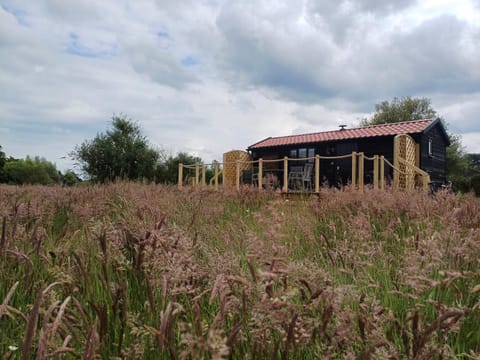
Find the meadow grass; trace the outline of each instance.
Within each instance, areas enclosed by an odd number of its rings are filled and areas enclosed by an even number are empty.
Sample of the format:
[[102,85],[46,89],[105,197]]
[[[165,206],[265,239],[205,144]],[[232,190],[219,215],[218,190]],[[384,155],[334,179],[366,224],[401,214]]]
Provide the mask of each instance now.
[[70,188],[30,186],[20,187],[0,186],[0,353],[6,359],[84,358],[256,359],[261,358],[299,359],[335,358],[344,359],[406,359],[455,358],[476,359],[480,357],[480,201],[474,197],[439,193],[433,196],[419,192],[363,191],[322,189],[320,196],[284,196],[243,187],[241,191],[183,188],[133,183],[118,183],[108,185]]

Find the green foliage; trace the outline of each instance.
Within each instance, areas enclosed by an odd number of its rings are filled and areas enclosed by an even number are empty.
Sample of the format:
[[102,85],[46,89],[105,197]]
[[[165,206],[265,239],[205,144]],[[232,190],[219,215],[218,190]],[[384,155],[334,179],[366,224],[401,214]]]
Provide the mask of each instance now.
[[7,159],[6,160],[6,156],[5,154],[2,150],[2,146],[0,144],[0,169],[3,168],[4,165]]
[[67,186],[72,186],[80,182],[81,181],[75,173],[71,170],[67,170],[65,174],[63,174],[62,179],[63,184]]
[[91,180],[103,183],[108,181],[112,181],[118,178],[131,180],[144,179],[153,180],[155,174],[155,170],[159,157],[159,153],[154,149],[150,147],[146,137],[144,137],[138,124],[122,115],[120,116],[113,116],[112,121],[111,128],[104,133],[100,133],[92,140],[88,140],[76,147],[74,151],[70,154],[72,158],[78,162],[84,172],[90,176]]
[[[198,163],[202,163],[202,160],[198,157],[189,154],[184,152],[180,152],[175,156],[170,155],[157,169],[156,175],[156,179],[157,183],[175,184],[178,180],[178,167],[180,163],[187,165],[192,165]],[[184,180],[188,175],[186,171],[184,174]]]
[[409,96],[400,98],[395,97],[391,102],[387,101],[383,101],[375,105],[375,112],[372,118],[368,119],[364,119],[360,122],[362,126],[373,125],[388,123],[393,123],[397,122],[415,120],[435,118],[437,115],[436,111],[432,108],[430,99],[424,98],[413,98]]
[[480,175],[476,175],[471,178],[471,186],[477,197],[480,197]]
[[60,182],[61,176],[56,167],[56,165],[43,158],[38,157],[32,158],[28,156],[24,159],[12,159],[8,160],[3,167],[3,174],[6,182],[14,184],[39,184],[46,185],[58,183]]
[[2,147],[0,144],[0,183],[5,181],[4,176],[3,169],[6,162],[7,161],[5,153],[2,151]]
[[456,135],[450,135],[450,139],[451,143],[447,150],[447,179],[452,182],[453,189],[454,191],[467,192],[470,190],[469,181],[469,177],[467,176],[469,165],[469,160],[467,155],[461,143],[460,137]]
[[480,154],[467,154],[469,164],[468,165],[468,174],[469,176],[480,175]]

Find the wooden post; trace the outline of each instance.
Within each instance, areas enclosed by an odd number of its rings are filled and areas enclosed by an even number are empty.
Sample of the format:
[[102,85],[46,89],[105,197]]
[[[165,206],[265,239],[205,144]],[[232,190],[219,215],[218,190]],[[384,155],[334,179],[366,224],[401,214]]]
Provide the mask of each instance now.
[[195,185],[196,187],[199,183],[199,175],[200,167],[198,163],[196,163],[195,166]]
[[283,187],[283,192],[288,192],[288,157],[285,156],[284,158],[284,162],[283,179],[284,184]]
[[320,191],[320,155],[316,154],[318,155],[315,155],[315,193],[319,193]]
[[183,184],[183,164],[181,163],[179,163],[178,172],[178,187],[181,188],[182,188]]
[[240,190],[240,164],[239,160],[236,160],[236,185],[237,191]]
[[374,165],[374,174],[373,185],[375,190],[378,190],[378,183],[379,173],[378,175],[379,170],[378,165],[379,159],[378,155],[374,155]]
[[423,177],[422,175],[423,185],[423,189],[424,191],[428,191],[429,189],[430,180],[430,176],[428,175],[424,175]]
[[383,190],[385,189],[384,166],[385,162],[384,159],[384,155],[380,156],[380,189]]
[[352,152],[352,180],[351,180],[353,188],[355,189],[357,184],[357,152]]
[[358,177],[359,177],[358,181],[359,191],[363,192],[364,184],[364,154],[365,153],[361,152],[358,154],[360,155],[359,162],[359,172]]
[[263,160],[261,157],[259,160],[258,178],[258,185],[259,191],[262,191],[263,179]]
[[214,164],[214,184],[215,190],[218,190],[218,180],[219,172],[218,163],[215,159]]
[[206,165],[203,165],[202,170],[202,186],[205,187],[206,183]]

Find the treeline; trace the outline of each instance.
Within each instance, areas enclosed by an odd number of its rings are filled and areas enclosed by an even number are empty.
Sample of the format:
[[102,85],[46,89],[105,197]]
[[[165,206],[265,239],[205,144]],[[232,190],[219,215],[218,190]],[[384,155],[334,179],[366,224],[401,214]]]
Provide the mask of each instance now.
[[68,171],[63,174],[58,170],[55,164],[41,157],[36,156],[32,157],[28,156],[24,159],[19,159],[12,157],[7,157],[3,151],[0,144],[0,183],[14,184],[18,185],[27,184],[36,184],[47,185],[58,184],[73,185],[80,181],[77,175],[72,171]]
[[[91,140],[86,140],[68,155],[77,163],[77,171],[68,170],[63,174],[57,168],[55,164],[41,157],[33,157],[27,156],[24,160],[6,156],[0,144],[0,183],[19,185],[26,184],[33,184],[50,185],[54,184],[73,185],[80,182],[105,183],[119,180],[142,181],[171,184],[177,183],[179,163],[188,164],[203,163],[201,158],[182,152],[172,155],[151,146],[137,123],[123,116],[113,116],[110,127],[105,133],[101,133]],[[208,168],[206,176],[208,181],[213,175],[213,170]]]
[[[172,184],[177,183],[179,163],[188,164],[203,163],[201,158],[182,152],[175,155],[169,155],[164,151],[153,147],[142,133],[141,129],[138,123],[124,116],[112,116],[111,124],[106,132],[97,134],[94,139],[85,141],[79,145],[70,153],[70,157],[77,163],[83,175],[93,182],[98,183],[104,183],[119,180],[127,180],[134,181],[138,180]],[[206,178],[213,176],[211,170]]]

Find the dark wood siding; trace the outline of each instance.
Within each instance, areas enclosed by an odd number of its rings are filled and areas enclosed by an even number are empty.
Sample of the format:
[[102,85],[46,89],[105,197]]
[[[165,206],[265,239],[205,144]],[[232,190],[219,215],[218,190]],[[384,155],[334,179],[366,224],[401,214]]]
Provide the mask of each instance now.
[[[447,146],[444,134],[439,125],[433,127],[423,134],[422,135],[420,141],[421,152],[420,161],[420,167],[430,174],[431,181],[438,183],[446,183],[446,146]],[[431,154],[429,154],[429,143],[431,140]]]

